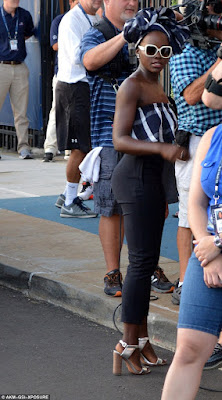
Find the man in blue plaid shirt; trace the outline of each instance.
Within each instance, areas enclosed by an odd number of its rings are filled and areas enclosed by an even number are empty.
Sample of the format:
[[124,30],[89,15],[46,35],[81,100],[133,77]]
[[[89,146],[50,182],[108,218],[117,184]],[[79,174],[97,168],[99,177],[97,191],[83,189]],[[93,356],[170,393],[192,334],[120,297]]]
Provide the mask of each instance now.
[[[188,198],[190,182],[194,157],[201,137],[208,129],[222,121],[222,110],[213,110],[205,106],[201,100],[205,82],[208,76],[220,62],[216,54],[218,45],[206,50],[193,46],[188,42],[182,54],[172,57],[170,61],[171,80],[172,88],[178,112],[178,123],[179,131],[185,131],[190,133],[189,142],[190,161],[176,161],[175,169],[179,199],[179,220],[177,238],[177,242],[180,266],[180,277],[172,295],[172,300],[173,304],[180,305],[180,300],[182,285],[186,269],[192,250],[192,233],[190,229],[187,216]],[[222,41],[222,32],[216,31],[208,31],[208,33]],[[207,7],[210,14],[214,13],[211,5]]]

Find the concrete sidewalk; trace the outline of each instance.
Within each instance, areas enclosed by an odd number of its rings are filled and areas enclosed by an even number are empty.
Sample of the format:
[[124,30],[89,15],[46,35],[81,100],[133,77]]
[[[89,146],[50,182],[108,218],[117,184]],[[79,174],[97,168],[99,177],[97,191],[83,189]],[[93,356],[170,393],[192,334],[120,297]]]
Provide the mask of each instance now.
[[[113,319],[114,310],[121,302],[121,298],[110,298],[103,293],[103,278],[105,273],[104,260],[98,235],[90,232],[90,225],[94,219],[89,219],[85,222],[88,226],[85,230],[76,228],[74,219],[68,219],[73,221],[73,226],[68,226],[61,223],[27,215],[26,200],[30,197],[37,200],[41,196],[56,196],[64,190],[66,163],[61,156],[56,158],[56,163],[42,163],[40,157],[33,160],[20,160],[16,154],[3,153],[0,163],[0,205],[4,200],[4,207],[0,209],[1,238],[0,243],[0,284],[21,290],[29,297],[43,300],[68,309],[100,324],[114,328]],[[171,294],[157,294],[159,300],[151,301],[149,320],[149,334],[154,343],[171,350],[175,348],[178,307],[171,304]],[[176,261],[161,257],[160,264],[169,279],[173,282],[178,276],[179,267]],[[12,199],[24,202],[24,212],[15,212],[12,208],[8,209],[6,203]],[[121,259],[121,269],[124,278],[127,265],[127,248],[124,244]],[[59,213],[52,202],[53,212]],[[117,321],[120,328],[122,323]]]

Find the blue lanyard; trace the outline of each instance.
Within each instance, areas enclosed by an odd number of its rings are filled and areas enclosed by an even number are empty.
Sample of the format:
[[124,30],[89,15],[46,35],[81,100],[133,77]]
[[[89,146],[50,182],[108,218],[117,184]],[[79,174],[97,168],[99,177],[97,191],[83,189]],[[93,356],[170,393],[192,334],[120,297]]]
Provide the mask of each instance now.
[[219,182],[222,169],[222,160],[221,158],[220,164],[217,171],[215,182],[215,192],[213,197],[215,201],[215,205],[216,205],[218,201],[220,196],[219,195],[218,191],[219,187]]
[[[6,29],[7,31],[9,40],[12,40],[11,34],[10,34],[7,23],[4,12],[3,7],[2,5],[1,10],[2,18]],[[18,8],[17,10],[17,18],[15,30],[14,39],[17,39],[18,31],[19,17]]]
[[79,7],[82,11],[89,23],[92,28],[92,24],[87,14],[80,3],[78,5]]

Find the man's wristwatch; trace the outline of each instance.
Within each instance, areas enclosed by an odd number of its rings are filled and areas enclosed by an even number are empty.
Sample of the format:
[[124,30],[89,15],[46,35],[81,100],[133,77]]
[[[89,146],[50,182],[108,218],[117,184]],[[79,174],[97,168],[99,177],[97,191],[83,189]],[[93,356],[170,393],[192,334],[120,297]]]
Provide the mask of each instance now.
[[222,46],[220,46],[217,51],[217,57],[221,59],[222,59]]
[[205,84],[205,89],[209,92],[211,92],[216,95],[222,97],[222,85],[219,84],[222,82],[222,79],[220,79],[217,81],[213,78],[211,73],[210,73],[207,78]]
[[220,249],[222,249],[222,238],[220,238],[219,234],[216,234],[214,237],[214,245]]

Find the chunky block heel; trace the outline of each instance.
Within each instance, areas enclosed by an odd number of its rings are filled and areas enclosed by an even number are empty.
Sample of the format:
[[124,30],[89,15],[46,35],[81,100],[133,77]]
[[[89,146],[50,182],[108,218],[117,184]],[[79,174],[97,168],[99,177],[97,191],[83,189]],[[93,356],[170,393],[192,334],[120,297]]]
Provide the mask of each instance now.
[[121,375],[122,373],[122,360],[124,360],[128,369],[132,374],[139,375],[146,374],[150,372],[149,368],[140,366],[142,367],[139,371],[130,359],[133,353],[136,349],[140,349],[138,345],[129,345],[121,340],[119,342],[123,348],[124,349],[121,354],[119,351],[115,350],[113,352],[113,374],[116,375]]
[[116,375],[121,375],[122,373],[122,358],[120,354],[115,349],[113,352],[113,374]]

